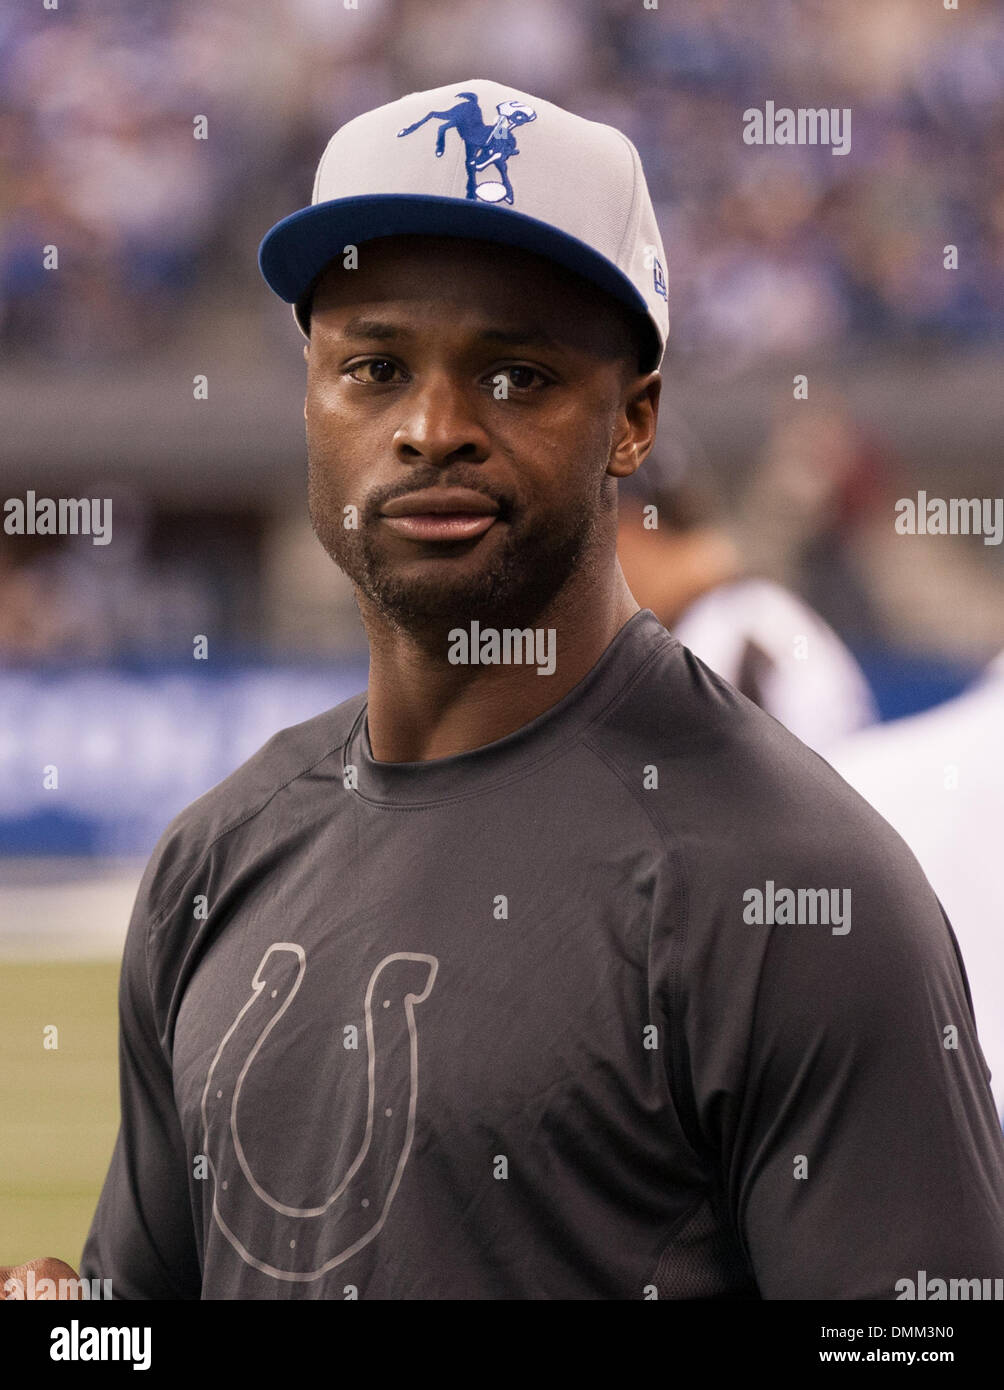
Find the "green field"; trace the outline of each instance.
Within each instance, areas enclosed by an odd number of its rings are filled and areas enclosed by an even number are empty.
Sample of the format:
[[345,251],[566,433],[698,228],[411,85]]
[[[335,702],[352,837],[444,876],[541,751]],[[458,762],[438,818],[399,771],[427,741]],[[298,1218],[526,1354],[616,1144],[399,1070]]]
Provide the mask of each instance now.
[[[118,1122],[117,1065],[117,962],[48,963],[12,964],[0,960],[0,1265],[20,1263],[39,1256],[57,1256],[77,1267],[113,1146]],[[58,1027],[58,1049],[43,1048],[43,1031],[49,1024]]]

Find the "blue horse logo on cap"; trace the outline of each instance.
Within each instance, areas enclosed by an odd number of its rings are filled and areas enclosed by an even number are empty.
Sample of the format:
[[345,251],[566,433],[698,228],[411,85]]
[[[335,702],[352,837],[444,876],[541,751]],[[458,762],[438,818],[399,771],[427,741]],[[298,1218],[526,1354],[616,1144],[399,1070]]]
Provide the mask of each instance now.
[[[397,133],[398,138],[408,135],[433,118],[443,121],[436,135],[435,154],[438,159],[444,155],[446,134],[451,128],[457,130],[464,144],[467,175],[466,198],[476,200],[513,204],[514,196],[507,170],[507,160],[519,153],[512,130],[536,119],[536,113],[530,106],[514,99],[498,103],[496,107],[498,118],[493,127],[485,123],[476,93],[460,92],[457,104],[448,110],[432,111]],[[495,164],[501,181],[489,180],[478,183],[476,174]]]

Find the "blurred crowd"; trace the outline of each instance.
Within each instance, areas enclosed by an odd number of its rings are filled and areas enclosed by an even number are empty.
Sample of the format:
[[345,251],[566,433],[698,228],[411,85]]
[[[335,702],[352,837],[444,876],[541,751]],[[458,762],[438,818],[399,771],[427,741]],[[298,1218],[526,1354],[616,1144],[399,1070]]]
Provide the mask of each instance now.
[[103,665],[191,661],[195,636],[206,635],[214,654],[262,655],[261,538],[264,520],[253,512],[209,510],[167,511],[135,488],[98,479],[92,492],[112,499],[112,543],[95,547],[86,536],[0,537],[0,664],[26,668],[71,664]]
[[[245,0],[106,0],[98,7],[62,0],[58,10],[7,6],[0,15],[0,345],[5,353],[88,364],[120,360],[181,333],[224,331],[227,304],[269,336],[275,308],[256,271],[257,242],[274,220],[308,201],[315,164],[333,130],[363,110],[451,77],[494,76],[626,131],[640,150],[666,242],[674,353],[739,364],[758,353],[878,341],[956,343],[1000,335],[1004,221],[1001,66],[1004,26],[998,5],[971,0],[958,12],[901,1],[706,0],[646,10],[638,0],[543,0],[500,7],[495,0],[363,0],[352,10],[333,0],[282,0],[250,7]],[[769,100],[792,106],[851,107],[852,154],[836,158],[827,147],[752,148],[741,141],[743,109]],[[59,273],[43,268],[42,247],[58,246]],[[959,246],[959,269],[944,270],[942,247]],[[208,139],[192,138],[197,116],[206,117]],[[589,197],[588,170],[568,170]]]

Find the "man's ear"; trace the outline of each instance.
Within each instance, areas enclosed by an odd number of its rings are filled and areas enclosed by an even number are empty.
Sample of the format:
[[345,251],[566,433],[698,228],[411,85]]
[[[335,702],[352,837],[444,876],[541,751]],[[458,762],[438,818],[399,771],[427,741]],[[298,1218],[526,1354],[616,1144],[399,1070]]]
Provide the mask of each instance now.
[[614,450],[608,463],[607,472],[616,477],[630,476],[647,458],[653,447],[656,434],[662,378],[658,370],[636,377],[629,385],[621,419],[623,427],[619,436],[614,441]]
[[309,362],[309,342],[305,342],[303,346],[303,352],[304,360]]

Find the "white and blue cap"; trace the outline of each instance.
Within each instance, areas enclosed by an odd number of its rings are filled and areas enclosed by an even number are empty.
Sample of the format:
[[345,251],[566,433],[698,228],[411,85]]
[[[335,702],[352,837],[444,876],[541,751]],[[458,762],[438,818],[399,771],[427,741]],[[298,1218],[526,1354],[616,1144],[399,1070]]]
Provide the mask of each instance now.
[[472,79],[405,96],[350,120],[332,136],[318,164],[310,206],[286,216],[266,234],[259,249],[259,267],[270,288],[290,305],[301,333],[309,339],[310,297],[319,274],[349,246],[391,235],[418,234],[464,238],[512,246],[539,254],[578,274],[636,312],[646,341],[641,370],[653,370],[661,364],[669,327],[664,251],[638,151],[622,132],[490,79]]

